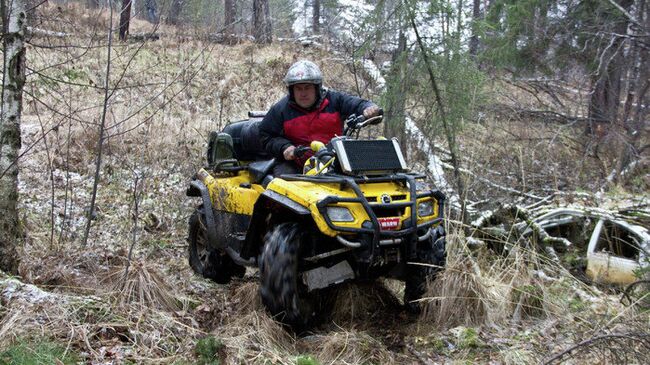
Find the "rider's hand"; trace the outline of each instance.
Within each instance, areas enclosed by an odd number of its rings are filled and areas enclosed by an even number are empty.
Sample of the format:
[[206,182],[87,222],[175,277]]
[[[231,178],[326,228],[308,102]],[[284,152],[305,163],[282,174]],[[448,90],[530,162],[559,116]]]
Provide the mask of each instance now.
[[380,108],[376,105],[372,105],[372,106],[366,108],[363,112],[363,116],[367,119],[374,117],[379,115]]
[[288,147],[283,151],[283,155],[285,159],[286,160],[294,160],[295,158],[295,156],[294,151],[296,147],[292,145]]

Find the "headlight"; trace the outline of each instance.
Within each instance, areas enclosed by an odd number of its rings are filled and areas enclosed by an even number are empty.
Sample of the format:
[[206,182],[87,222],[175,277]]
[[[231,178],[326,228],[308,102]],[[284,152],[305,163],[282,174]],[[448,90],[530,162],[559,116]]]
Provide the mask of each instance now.
[[335,206],[328,206],[327,209],[327,214],[331,221],[340,222],[353,222],[354,218],[348,208]]
[[429,200],[418,203],[417,208],[417,212],[419,217],[429,216],[433,214],[433,202],[432,200]]

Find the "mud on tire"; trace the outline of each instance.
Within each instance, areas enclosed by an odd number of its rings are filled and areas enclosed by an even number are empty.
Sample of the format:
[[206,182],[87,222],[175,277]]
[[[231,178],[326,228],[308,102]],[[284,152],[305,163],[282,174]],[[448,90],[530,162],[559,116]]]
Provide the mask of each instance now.
[[245,268],[235,263],[226,253],[216,249],[210,250],[207,237],[207,232],[204,215],[199,207],[191,216],[189,220],[189,263],[194,272],[218,283],[223,284],[228,283],[233,276],[242,277],[245,272]]
[[432,265],[434,266],[414,265],[408,265],[405,281],[404,302],[407,310],[414,313],[418,313],[420,309],[420,304],[414,301],[422,298],[427,288],[427,281],[432,282],[440,270],[445,266],[446,260],[446,240],[443,226],[437,226],[429,239],[418,244],[417,249],[417,262]]
[[265,245],[259,261],[260,271],[260,293],[263,304],[276,319],[296,329],[300,329],[309,325],[318,310],[315,293],[307,293],[307,288],[300,282],[298,265],[300,245],[304,235],[297,223],[282,223],[275,227],[265,238]]

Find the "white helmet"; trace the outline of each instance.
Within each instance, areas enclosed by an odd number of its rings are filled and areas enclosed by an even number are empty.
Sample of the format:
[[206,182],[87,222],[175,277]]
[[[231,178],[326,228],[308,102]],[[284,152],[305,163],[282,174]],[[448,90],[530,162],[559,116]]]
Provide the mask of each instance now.
[[285,85],[290,88],[293,85],[301,83],[309,83],[317,85],[318,90],[322,84],[322,74],[318,66],[313,62],[305,60],[300,60],[293,64],[289,69],[284,79]]

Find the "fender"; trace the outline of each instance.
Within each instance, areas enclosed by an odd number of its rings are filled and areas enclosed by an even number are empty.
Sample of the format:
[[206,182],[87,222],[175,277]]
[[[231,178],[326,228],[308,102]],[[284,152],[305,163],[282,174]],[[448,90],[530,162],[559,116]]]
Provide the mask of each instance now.
[[[202,198],[203,206],[203,214],[205,218],[208,243],[209,247],[213,249],[225,249],[217,238],[216,230],[212,208],[212,204],[208,190],[204,183],[199,180],[194,180],[190,182],[190,187],[188,190],[188,195],[194,194],[190,196],[199,196]],[[194,195],[197,193],[198,191],[198,195]]]
[[308,208],[305,207],[291,199],[285,196],[270,190],[266,190],[260,195],[267,198],[279,204],[288,208],[293,212],[301,216],[308,215],[312,215]]
[[242,258],[252,258],[257,256],[258,252],[257,248],[263,244],[264,235],[267,230],[267,218],[269,213],[274,207],[277,208],[285,209],[289,215],[293,214],[299,218],[310,217],[311,213],[308,208],[303,206],[289,198],[273,191],[268,190],[260,195],[254,206],[254,211],[250,221],[245,240],[241,252]]
[[237,252],[230,247],[228,247],[221,241],[217,239],[217,236],[214,215],[212,209],[212,204],[207,187],[205,185],[201,180],[194,180],[190,183],[190,187],[187,191],[187,196],[201,196],[203,203],[203,212],[206,223],[206,232],[208,236],[208,244],[211,249],[218,249],[227,253],[237,264],[245,266],[255,266],[256,262],[256,259],[248,260],[243,259]]

